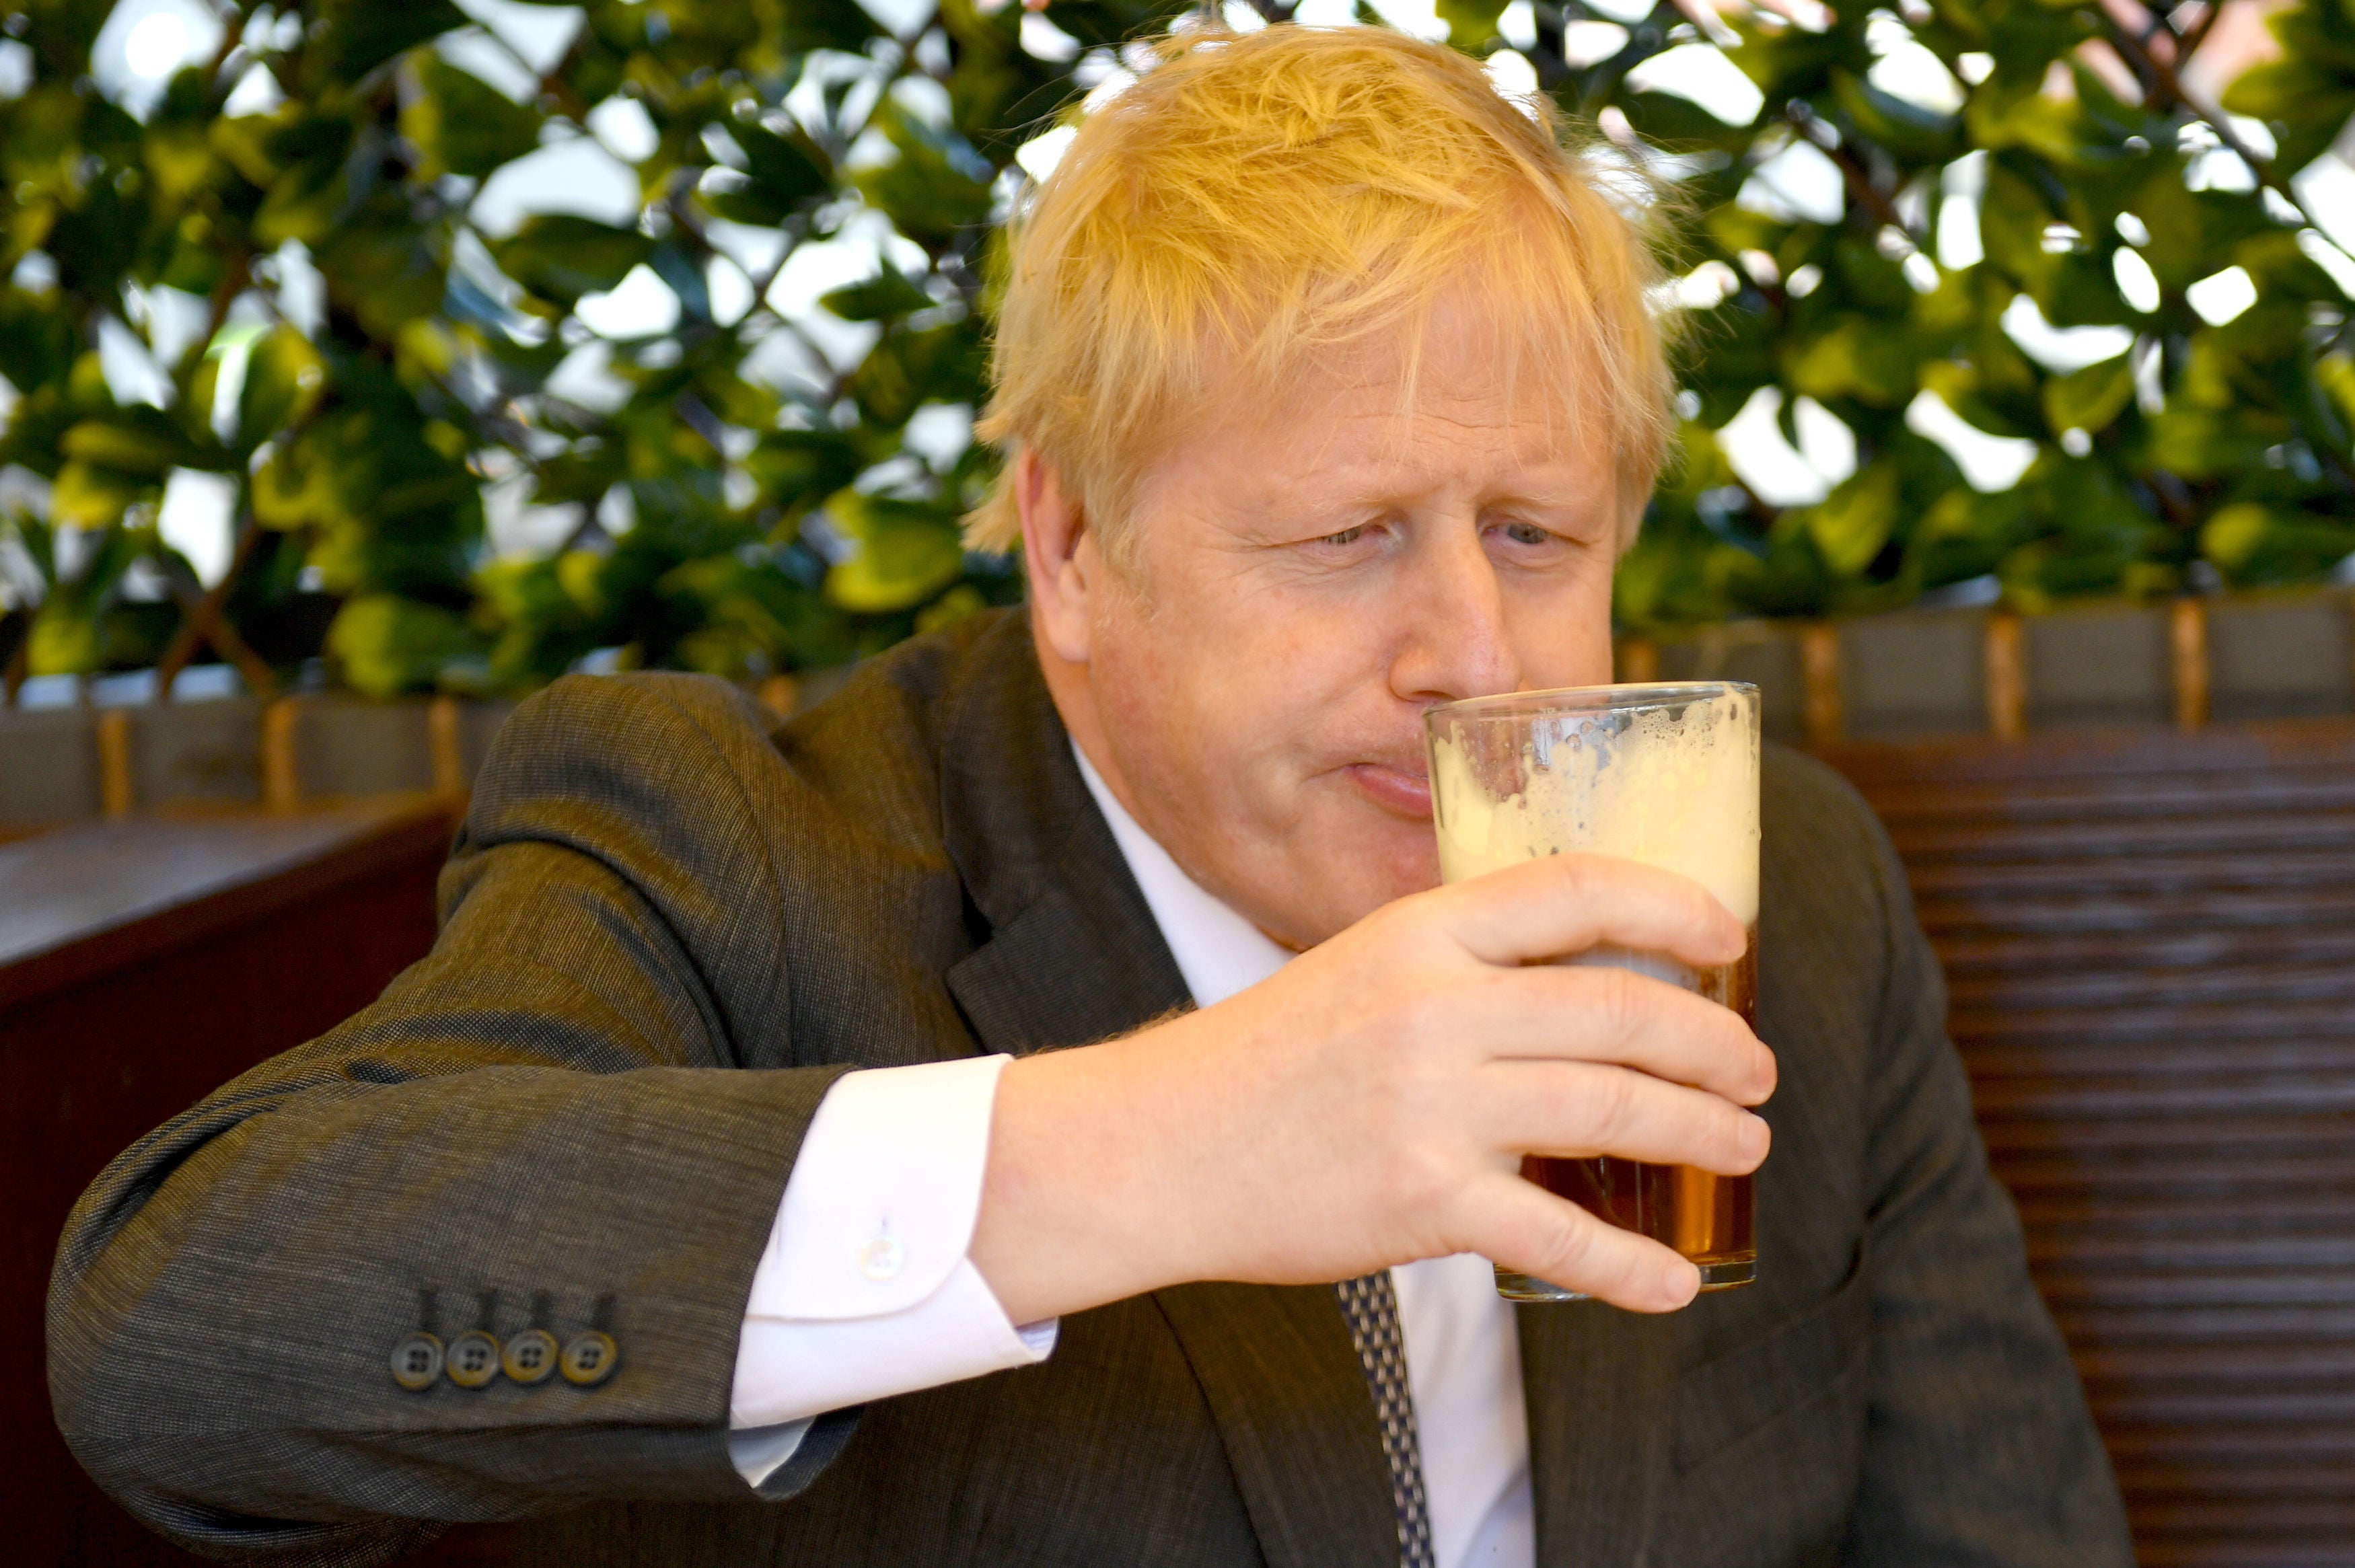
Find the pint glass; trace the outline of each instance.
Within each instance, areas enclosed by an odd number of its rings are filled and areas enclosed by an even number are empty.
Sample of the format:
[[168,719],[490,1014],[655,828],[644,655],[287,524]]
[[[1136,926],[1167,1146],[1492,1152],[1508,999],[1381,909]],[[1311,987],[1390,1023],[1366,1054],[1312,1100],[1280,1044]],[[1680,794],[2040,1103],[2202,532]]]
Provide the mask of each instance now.
[[[1733,1010],[1754,1027],[1758,883],[1760,725],[1757,688],[1740,683],[1699,683],[1604,686],[1509,694],[1436,705],[1425,715],[1430,783],[1443,879],[1455,883],[1526,859],[1568,852],[1610,853],[1674,871],[1698,881],[1744,923],[1750,938],[1738,962],[1698,971],[1666,955],[1600,947],[1561,961],[1620,966],[1683,986]],[[1522,1177],[1615,1224],[1668,1245],[1700,1266],[1703,1290],[1729,1288],[1755,1277],[1753,1180],[1610,1157],[1567,1159],[1531,1153],[1523,1159]],[[1579,1300],[1581,1294],[1498,1266],[1498,1291],[1512,1300]]]

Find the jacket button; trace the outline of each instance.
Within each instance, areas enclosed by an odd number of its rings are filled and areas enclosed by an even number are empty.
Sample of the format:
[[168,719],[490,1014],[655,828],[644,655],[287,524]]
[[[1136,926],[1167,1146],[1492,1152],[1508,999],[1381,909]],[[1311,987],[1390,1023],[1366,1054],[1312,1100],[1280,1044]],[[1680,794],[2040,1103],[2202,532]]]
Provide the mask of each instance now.
[[556,1370],[559,1353],[557,1340],[545,1330],[533,1327],[511,1337],[506,1341],[501,1365],[506,1376],[519,1384],[535,1384],[544,1380]]
[[576,1335],[563,1347],[559,1369],[566,1381],[580,1386],[592,1386],[605,1381],[612,1373],[618,1361],[618,1349],[613,1340],[603,1332],[591,1330]]
[[444,1351],[442,1341],[431,1333],[417,1331],[406,1336],[395,1347],[390,1359],[390,1367],[394,1380],[400,1387],[412,1392],[421,1392],[431,1387],[444,1369]]
[[446,1359],[446,1372],[451,1381],[462,1387],[474,1389],[485,1387],[500,1373],[501,1348],[498,1340],[486,1331],[476,1330],[459,1335],[449,1345]]
[[859,1248],[858,1257],[859,1268],[867,1277],[879,1282],[890,1280],[900,1273],[905,1262],[905,1248],[894,1238],[879,1236],[869,1240]]

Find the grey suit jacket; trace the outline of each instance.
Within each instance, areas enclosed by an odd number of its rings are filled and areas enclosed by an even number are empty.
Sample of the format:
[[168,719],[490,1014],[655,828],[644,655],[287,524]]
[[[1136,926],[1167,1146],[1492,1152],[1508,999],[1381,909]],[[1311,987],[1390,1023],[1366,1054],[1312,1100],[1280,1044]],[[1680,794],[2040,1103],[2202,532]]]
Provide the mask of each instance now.
[[[61,1241],[50,1302],[51,1383],[59,1425],[91,1474],[148,1522],[213,1555],[303,1563],[383,1562],[451,1520],[522,1519],[525,1559],[553,1563],[1375,1565],[1397,1561],[1387,1477],[1369,1396],[1330,1289],[1192,1284],[1072,1316],[1050,1361],[829,1415],[758,1497],[729,1466],[725,1427],[734,1352],[751,1275],[810,1115],[843,1070],[1089,1043],[1188,1002],[1183,983],[1073,764],[1018,612],[981,618],[876,660],[839,696],[778,731],[720,683],[666,674],[566,680],[523,705],[497,740],[442,885],[444,927],[435,950],[335,1033],[251,1071],[127,1150],[83,1197]],[[2115,1486],[2062,1347],[2027,1277],[2015,1214],[1987,1172],[1958,1060],[1942,1034],[1942,986],[1888,844],[1859,799],[1823,768],[1777,752],[1766,768],[1760,1029],[1782,1059],[1774,1153],[1759,1179],[1761,1282],[1658,1319],[1584,1304],[1519,1309],[1540,1563],[1550,1565],[2108,1564],[2130,1561]],[[398,1387],[387,1358],[425,1312],[438,1330],[607,1327],[621,1351],[605,1383]]]

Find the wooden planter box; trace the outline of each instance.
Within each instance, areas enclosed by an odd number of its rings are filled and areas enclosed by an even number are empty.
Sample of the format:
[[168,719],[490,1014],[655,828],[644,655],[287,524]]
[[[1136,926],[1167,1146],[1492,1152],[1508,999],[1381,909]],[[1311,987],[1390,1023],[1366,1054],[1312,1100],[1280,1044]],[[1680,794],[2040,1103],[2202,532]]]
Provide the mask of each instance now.
[[[1744,679],[1761,686],[1768,734],[1815,749],[1851,743],[2127,726],[2178,726],[2355,713],[2355,595],[2337,590],[2272,597],[2072,609],[2024,619],[1991,610],[1915,610],[1835,622],[1742,622],[1658,643],[1630,639],[1618,651],[1621,679]],[[265,705],[248,696],[174,704],[0,711],[0,839],[79,820],[155,809],[258,808],[467,787],[512,703],[437,699],[378,704],[342,694],[314,694]],[[842,672],[824,672],[762,694],[773,705],[803,706],[837,686]]]
[[1761,686],[1766,729],[1775,738],[1819,748],[1849,742],[1899,741],[1976,734],[2012,739],[2035,731],[2149,725],[2179,727],[2355,713],[2355,595],[2335,590],[2246,599],[2076,608],[2025,618],[1993,610],[1913,610],[1838,622],[1740,622],[1674,641],[1620,644],[1621,679],[1736,679]]
[[0,712],[0,835],[16,836],[75,821],[158,810],[292,810],[304,804],[406,793],[463,791],[513,704],[423,700],[379,704],[337,694],[291,697],[266,705],[249,696],[163,705]]
[[[0,710],[0,842],[80,821],[151,811],[293,810],[317,805],[419,792],[464,794],[515,702],[439,698],[376,702],[339,693],[287,696],[267,704],[245,695],[184,702]],[[830,670],[766,682],[755,695],[776,712],[792,713],[833,693],[848,671]]]

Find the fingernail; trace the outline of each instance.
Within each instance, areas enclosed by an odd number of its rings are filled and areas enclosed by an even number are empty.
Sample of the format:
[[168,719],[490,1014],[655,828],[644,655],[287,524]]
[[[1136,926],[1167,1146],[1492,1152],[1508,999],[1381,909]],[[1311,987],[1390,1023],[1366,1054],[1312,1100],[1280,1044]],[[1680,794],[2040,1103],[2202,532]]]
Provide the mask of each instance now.
[[1745,1115],[1739,1137],[1742,1151],[1746,1158],[1762,1160],[1768,1150],[1771,1141],[1771,1129],[1764,1119],[1753,1115]]

